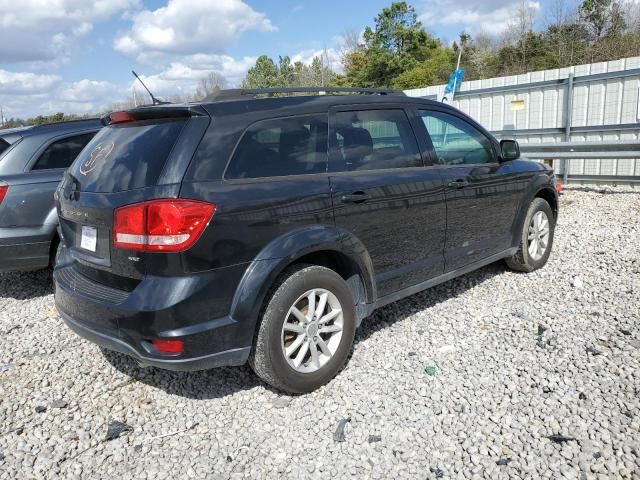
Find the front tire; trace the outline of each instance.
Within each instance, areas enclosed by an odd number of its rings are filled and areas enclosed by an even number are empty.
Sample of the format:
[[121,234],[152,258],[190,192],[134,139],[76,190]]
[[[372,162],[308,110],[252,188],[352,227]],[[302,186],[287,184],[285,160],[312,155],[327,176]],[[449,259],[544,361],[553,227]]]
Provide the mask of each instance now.
[[524,222],[518,251],[514,256],[506,259],[507,265],[514,270],[526,272],[531,272],[543,267],[546,263],[549,257],[553,243],[555,224],[555,218],[552,210],[549,204],[543,198],[535,198],[529,208]]
[[329,382],[342,368],[351,350],[355,335],[356,317],[353,298],[349,287],[337,273],[327,268],[313,265],[298,265],[284,272],[274,287],[262,316],[249,362],[255,373],[267,383],[278,389],[293,393],[304,393],[312,391]]

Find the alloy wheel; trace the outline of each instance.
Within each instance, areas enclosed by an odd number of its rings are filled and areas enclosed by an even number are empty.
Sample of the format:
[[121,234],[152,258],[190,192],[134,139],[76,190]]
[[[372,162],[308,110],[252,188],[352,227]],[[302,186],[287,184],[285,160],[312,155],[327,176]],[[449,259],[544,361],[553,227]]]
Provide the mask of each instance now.
[[343,312],[340,303],[334,294],[325,289],[311,289],[299,297],[290,308],[286,316],[281,335],[281,344],[283,355],[290,366],[299,373],[312,373],[323,367],[332,357],[336,352],[341,342],[344,323]]

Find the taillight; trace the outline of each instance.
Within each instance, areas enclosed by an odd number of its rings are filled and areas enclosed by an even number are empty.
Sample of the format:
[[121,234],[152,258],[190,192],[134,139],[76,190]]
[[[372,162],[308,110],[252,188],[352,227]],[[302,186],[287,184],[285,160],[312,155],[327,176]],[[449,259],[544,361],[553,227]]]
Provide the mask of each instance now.
[[7,193],[9,188],[8,185],[1,185],[0,183],[0,204],[2,203]]
[[153,251],[176,252],[186,250],[194,244],[208,224],[215,212],[216,206],[210,203],[192,200],[180,199],[161,199],[121,207],[115,210],[114,218],[113,235],[114,246],[118,248],[147,251]]
[[108,115],[109,122],[108,120],[109,125],[129,122],[136,121],[136,118],[128,112],[113,112]]

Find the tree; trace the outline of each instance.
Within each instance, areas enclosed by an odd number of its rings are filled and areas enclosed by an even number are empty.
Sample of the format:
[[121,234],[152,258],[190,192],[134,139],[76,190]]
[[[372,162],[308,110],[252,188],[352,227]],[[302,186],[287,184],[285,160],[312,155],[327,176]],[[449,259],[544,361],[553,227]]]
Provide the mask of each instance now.
[[278,67],[271,58],[266,55],[261,55],[256,61],[255,65],[250,68],[242,84],[243,88],[264,88],[281,87],[285,86]]
[[243,87],[248,88],[299,87],[310,87],[331,86],[336,84],[337,76],[330,67],[327,52],[323,51],[322,55],[314,57],[308,66],[299,60],[292,64],[289,56],[280,57],[277,66],[272,59],[265,55],[258,58],[255,65],[248,72],[243,82]]
[[391,86],[396,78],[404,72],[413,68],[420,63],[430,58],[432,51],[441,47],[440,41],[432,37],[425,31],[414,9],[405,2],[394,2],[379,13],[374,20],[374,28],[366,27],[363,33],[363,42],[355,47],[352,45],[349,51],[343,54],[343,65],[345,72],[345,83],[350,85],[364,87],[374,87]]
[[594,42],[596,42],[606,35],[616,35],[622,32],[625,28],[625,21],[622,12],[622,6],[617,0],[584,0],[580,8],[580,13],[583,19],[588,25],[593,37]]
[[366,26],[363,35],[365,43],[369,48],[379,48],[399,57],[410,56],[415,57],[419,56],[419,51],[427,45],[431,39],[418,20],[415,9],[404,2],[393,2],[390,7],[384,8],[375,19],[375,31]]
[[430,58],[403,72],[394,79],[393,84],[394,88],[402,89],[421,88],[430,85],[435,85],[446,82],[449,76],[456,66],[457,57],[455,51],[450,48],[441,48],[434,51]]
[[195,100],[201,100],[213,94],[222,89],[226,88],[227,81],[222,74],[218,72],[212,71],[200,80],[193,96]]

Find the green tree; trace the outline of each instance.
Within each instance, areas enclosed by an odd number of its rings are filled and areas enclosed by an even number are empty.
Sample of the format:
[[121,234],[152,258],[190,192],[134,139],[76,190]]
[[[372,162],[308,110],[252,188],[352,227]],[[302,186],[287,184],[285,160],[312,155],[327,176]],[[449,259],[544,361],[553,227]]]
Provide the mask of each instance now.
[[414,8],[405,2],[394,2],[379,13],[374,20],[374,28],[366,27],[363,33],[363,43],[353,47],[343,55],[343,64],[345,71],[345,83],[355,86],[366,87],[387,87],[394,84],[396,77],[413,68],[421,62],[428,60],[431,56],[433,51],[441,48],[440,42],[427,33],[418,19]]
[[280,75],[278,67],[271,58],[266,55],[261,55],[256,61],[255,65],[250,68],[242,84],[243,88],[264,88],[281,87],[285,86]]
[[366,26],[363,35],[364,41],[368,48],[381,49],[400,58],[407,57],[418,58],[425,46],[435,47],[433,40],[425,31],[418,19],[414,8],[403,1],[392,3],[390,7],[384,8],[375,19],[375,29]]
[[434,51],[428,59],[403,72],[394,79],[393,84],[393,88],[404,89],[421,88],[430,85],[435,85],[446,82],[456,66],[457,56],[454,50],[450,48],[441,48]]
[[280,57],[277,65],[268,56],[263,55],[258,58],[255,65],[249,70],[242,84],[244,88],[300,87],[336,86],[338,76],[329,68],[326,52],[322,55],[314,57],[309,66],[300,61],[292,64],[289,56]]

